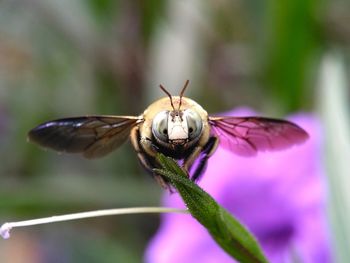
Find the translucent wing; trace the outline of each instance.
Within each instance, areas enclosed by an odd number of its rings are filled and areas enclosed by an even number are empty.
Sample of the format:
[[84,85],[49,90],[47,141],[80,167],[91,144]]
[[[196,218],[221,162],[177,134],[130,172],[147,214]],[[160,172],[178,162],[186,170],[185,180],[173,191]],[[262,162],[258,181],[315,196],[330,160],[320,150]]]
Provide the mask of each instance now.
[[88,158],[96,158],[104,156],[118,147],[128,138],[131,129],[137,124],[143,121],[141,118],[128,116],[89,116],[85,117],[78,117],[62,119],[46,122],[31,130],[28,134],[29,140],[38,144],[44,147],[50,148],[60,152],[81,153]]
[[212,134],[218,136],[220,141],[220,145],[229,150],[237,154],[244,156],[253,156],[259,151],[281,150],[289,147],[293,145],[300,144],[308,138],[308,134],[302,128],[291,122],[283,120],[259,117],[209,117],[209,122],[212,127]]

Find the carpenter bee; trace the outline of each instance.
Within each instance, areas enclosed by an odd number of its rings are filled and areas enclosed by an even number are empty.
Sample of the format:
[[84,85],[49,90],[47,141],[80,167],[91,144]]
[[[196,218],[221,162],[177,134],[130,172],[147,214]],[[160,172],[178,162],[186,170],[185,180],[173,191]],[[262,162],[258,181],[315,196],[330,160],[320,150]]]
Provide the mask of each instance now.
[[[284,149],[303,142],[308,138],[308,134],[301,128],[295,124],[288,121],[261,117],[229,117],[211,116],[196,102],[189,98],[183,96],[189,82],[187,80],[179,96],[173,96],[160,84],[160,88],[169,96],[160,99],[151,104],[140,116],[95,115],[60,119],[43,123],[30,131],[28,135],[30,141],[34,142],[44,147],[50,148],[60,152],[80,153],[87,158],[96,158],[104,156],[114,150],[130,137],[132,144],[143,167],[153,175],[162,186],[167,187],[168,183],[159,175],[152,174],[154,169],[160,167],[155,155],[160,152],[181,162],[182,167],[190,174],[193,181],[197,180],[203,172],[208,160],[215,150],[219,143],[224,148],[236,154],[243,156],[253,156],[259,151],[277,150]],[[194,163],[198,159],[194,168]]]

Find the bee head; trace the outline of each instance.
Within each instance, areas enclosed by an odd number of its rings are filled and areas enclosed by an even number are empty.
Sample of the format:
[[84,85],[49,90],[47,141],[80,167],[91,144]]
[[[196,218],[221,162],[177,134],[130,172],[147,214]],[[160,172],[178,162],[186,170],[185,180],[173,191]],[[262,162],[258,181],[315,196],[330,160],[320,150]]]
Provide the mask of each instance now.
[[160,84],[160,88],[169,96],[172,110],[168,110],[159,112],[155,117],[152,124],[152,132],[157,141],[161,143],[169,143],[175,145],[183,145],[191,141],[192,142],[197,141],[202,131],[203,125],[202,120],[198,113],[192,109],[188,109],[182,110],[181,108],[183,95],[188,85],[189,80],[187,80],[180,94],[180,100],[179,98],[178,108],[175,108],[171,94]]

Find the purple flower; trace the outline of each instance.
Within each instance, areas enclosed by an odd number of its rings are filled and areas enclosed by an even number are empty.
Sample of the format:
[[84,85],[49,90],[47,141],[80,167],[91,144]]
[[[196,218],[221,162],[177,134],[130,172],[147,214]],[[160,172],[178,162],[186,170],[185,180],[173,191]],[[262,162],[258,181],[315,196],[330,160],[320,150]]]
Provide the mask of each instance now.
[[[302,145],[293,147],[287,150],[271,153],[260,153],[257,157],[249,158],[241,157],[219,148],[209,161],[208,167],[199,184],[223,206],[248,227],[258,239],[266,255],[271,262],[291,262],[296,259],[302,262],[326,263],[331,261],[329,238],[325,213],[326,188],[320,155],[322,138],[321,128],[317,119],[312,114],[298,114],[288,118],[303,128],[310,134],[310,139]],[[151,263],[173,263],[199,262],[204,263],[219,262],[224,263],[233,261],[211,238],[205,229],[190,216],[178,214],[167,214],[162,217],[161,226],[149,245],[145,254],[146,262]],[[178,194],[166,194],[164,198],[164,205],[174,207],[184,207],[183,203]],[[245,110],[229,112],[230,115],[253,115]]]

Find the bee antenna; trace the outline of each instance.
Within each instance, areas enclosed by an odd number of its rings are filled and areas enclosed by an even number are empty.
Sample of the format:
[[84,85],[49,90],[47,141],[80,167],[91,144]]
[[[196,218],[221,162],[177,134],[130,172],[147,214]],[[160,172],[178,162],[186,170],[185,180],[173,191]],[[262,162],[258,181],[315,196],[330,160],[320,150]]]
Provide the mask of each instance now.
[[164,92],[168,95],[170,99],[171,105],[174,111],[175,111],[175,109],[173,103],[171,94],[160,84],[159,86],[163,91]]
[[182,89],[180,95],[180,100],[178,109],[179,111],[182,104],[182,98],[185,91],[189,83],[189,80],[186,80],[186,81],[183,88]]

